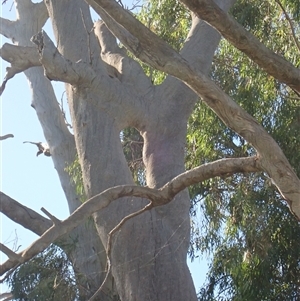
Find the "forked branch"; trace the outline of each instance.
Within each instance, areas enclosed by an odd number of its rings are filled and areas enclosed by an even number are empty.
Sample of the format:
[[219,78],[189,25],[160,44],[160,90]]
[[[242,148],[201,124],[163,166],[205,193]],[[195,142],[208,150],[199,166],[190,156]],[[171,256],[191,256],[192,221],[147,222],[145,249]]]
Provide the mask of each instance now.
[[[281,149],[276,142],[257,121],[236,103],[218,86],[207,76],[206,76],[199,70],[197,70],[165,42],[148,29],[130,14],[124,10],[115,2],[108,0],[86,0],[97,12],[103,9],[118,23],[131,33],[134,39],[127,39],[114,33],[120,40],[133,54],[144,62],[157,69],[176,77],[185,83],[196,92],[219,117],[226,125],[237,133],[250,143],[257,151],[261,161],[264,171],[272,178],[281,194],[289,204],[291,209],[300,220],[300,181],[284,155]],[[300,70],[265,47],[258,44],[266,51],[265,55],[270,55],[274,60],[267,60],[270,67],[266,70],[272,75],[277,75],[278,79],[284,79],[283,73],[287,76],[288,80],[282,80],[284,83],[288,81],[291,87],[300,91]],[[219,13],[218,18],[222,15],[226,16],[226,20],[229,18],[226,13],[219,8],[215,8],[212,1],[204,1],[199,1],[205,6],[211,4],[209,11],[213,14]],[[191,9],[196,12],[199,9],[197,1],[190,0],[194,5]],[[242,41],[247,41],[248,34],[242,28],[241,31],[246,35]],[[251,40],[241,45],[248,46],[249,42],[256,39],[251,34]],[[235,20],[230,19],[233,27]],[[224,19],[218,19],[219,24],[220,22]],[[151,47],[154,43],[157,47]]]
[[204,20],[215,28],[225,38],[238,49],[243,52],[269,74],[281,82],[286,84],[299,93],[300,93],[300,70],[291,63],[287,61],[284,57],[278,55],[269,49],[241,25],[231,16],[215,4],[214,1],[208,0],[179,0],[183,3],[200,18]]
[[[174,197],[178,193],[190,185],[197,183],[216,176],[229,176],[238,172],[256,172],[261,171],[260,160],[256,157],[250,157],[246,158],[224,159],[203,165],[180,175],[172,180],[160,189],[152,189],[147,187],[133,186],[127,185],[110,188],[91,198],[74,211],[72,215],[65,220],[60,222],[58,226],[54,225],[50,228],[38,239],[30,246],[22,252],[17,254],[15,259],[10,259],[0,266],[0,273],[1,275],[15,268],[18,264],[26,262],[36,255],[44,250],[52,243],[64,234],[68,233],[94,213],[106,207],[114,200],[124,197],[137,197],[149,199],[151,205],[147,206],[146,210],[169,203]],[[125,217],[121,224],[125,222],[128,218]],[[137,213],[133,213],[129,218],[133,217]]]

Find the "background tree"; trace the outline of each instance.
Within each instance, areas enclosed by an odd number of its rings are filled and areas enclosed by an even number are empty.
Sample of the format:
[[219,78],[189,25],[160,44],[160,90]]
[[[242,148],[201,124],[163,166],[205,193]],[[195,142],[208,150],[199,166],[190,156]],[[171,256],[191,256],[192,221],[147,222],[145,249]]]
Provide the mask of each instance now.
[[[253,233],[257,222],[251,230],[242,228],[252,212],[246,205],[239,202],[244,176],[236,173],[261,171],[273,181],[294,212],[299,218],[299,180],[278,146],[262,127],[207,77],[220,36],[214,29],[199,19],[200,17],[213,24],[227,39],[240,48],[271,75],[299,92],[299,70],[261,45],[241,28],[225,12],[234,1],[221,1],[221,9],[207,1],[183,1],[194,13],[189,20],[187,11],[174,5],[174,26],[182,18],[181,29],[191,26],[185,42],[181,39],[175,48],[181,48],[180,55],[139,23],[131,14],[112,1],[87,1],[106,23],[98,22],[93,27],[87,5],[81,1],[52,1],[33,5],[30,1],[17,1],[18,19],[15,23],[4,19],[2,33],[18,43],[18,47],[3,45],[1,56],[12,63],[4,83],[16,73],[24,70],[34,91],[32,104],[39,117],[72,214],[69,219],[61,223],[48,213],[55,225],[23,254],[13,254],[3,247],[11,260],[2,266],[5,272],[43,250],[50,243],[85,220],[92,212],[95,223],[87,232],[83,225],[77,227],[74,231],[79,244],[69,255],[75,269],[85,275],[84,280],[78,279],[81,297],[86,298],[95,293],[106,275],[104,271],[105,259],[97,255],[104,254],[104,245],[110,258],[113,278],[107,280],[96,298],[104,300],[118,294],[121,300],[195,300],[196,296],[186,263],[186,255],[189,243],[189,199],[187,191],[178,192],[192,183],[201,182],[200,190],[192,191],[192,199],[198,202],[199,196],[205,196],[205,208],[208,219],[214,211],[217,216],[212,219],[213,228],[207,228],[220,240],[218,233],[224,226],[224,218],[229,217],[232,240],[239,234],[238,225],[248,235],[249,241],[241,244],[240,249],[251,254],[258,249]],[[229,72],[235,72],[236,80],[222,88],[233,97],[252,86],[242,90],[237,82],[247,74],[242,68],[235,69],[235,63],[240,54],[228,59],[233,69],[222,69],[218,62],[227,58],[226,45],[218,49],[211,78],[221,83]],[[122,144],[126,144],[132,130],[127,128],[136,128],[144,139],[143,160],[145,171],[141,165],[133,177],[123,154]],[[27,68],[41,65],[48,79],[65,81],[74,135],[68,131],[49,81],[43,77],[41,67]],[[155,86],[136,61],[132,60],[117,44],[111,32],[138,58],[154,67],[183,81],[168,76],[160,85]],[[193,156],[205,154],[196,165],[225,157],[229,158],[201,167],[176,179],[162,190],[133,187],[134,181],[145,179],[148,188],[159,188],[184,171],[186,153],[188,167],[194,166]],[[86,198],[95,197],[81,206],[81,197],[68,169],[75,161],[78,154]],[[199,131],[216,118],[202,104],[196,107],[187,130],[187,123],[199,96],[231,129],[211,126],[203,136]],[[58,45],[57,49],[45,33],[37,34],[32,41],[37,45],[37,49],[28,41],[43,25],[49,14]],[[143,208],[147,203],[146,198],[150,198],[151,202],[141,215],[130,219],[112,236],[107,234],[125,217]],[[49,220],[44,220],[45,227],[29,225],[24,216],[22,223],[40,235],[49,227]],[[264,182],[254,173],[248,178],[255,192]],[[241,101],[242,106],[255,116],[270,131],[253,106],[249,108]],[[287,209],[280,202],[270,207],[282,213]],[[2,193],[1,200],[5,206],[14,202]],[[204,138],[209,139],[211,150],[202,146],[198,139],[204,143]],[[262,199],[257,194],[249,197],[249,204]],[[15,213],[3,206],[3,212],[13,218]],[[222,272],[213,268],[214,278],[222,276]],[[283,100],[275,97],[275,110]],[[236,15],[245,9],[241,5],[236,8]],[[106,191],[111,186],[131,184]],[[272,115],[269,120],[272,126],[277,122]],[[138,144],[142,141],[138,138],[130,141]],[[202,294],[211,297],[213,293],[209,291]],[[211,276],[210,288],[216,283]],[[244,98],[249,103],[250,92]],[[130,154],[135,161],[134,148]],[[225,178],[211,180],[218,175]],[[160,28],[153,23],[152,30]],[[228,26],[228,31],[222,27],[223,23]],[[273,194],[266,194],[272,201]],[[212,20],[211,13],[218,17]],[[249,62],[240,65],[246,68]],[[162,37],[168,33],[162,30]],[[93,262],[85,262],[92,257]],[[285,91],[279,87],[276,91]],[[224,267],[224,261],[218,265]],[[270,208],[266,207],[266,215]]]

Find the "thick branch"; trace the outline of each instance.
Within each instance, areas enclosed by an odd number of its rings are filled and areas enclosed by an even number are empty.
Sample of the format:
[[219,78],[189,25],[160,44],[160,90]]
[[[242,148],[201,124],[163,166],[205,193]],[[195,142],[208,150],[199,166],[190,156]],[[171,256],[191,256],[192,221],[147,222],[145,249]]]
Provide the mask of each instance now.
[[72,84],[87,82],[91,82],[96,76],[95,72],[87,64],[80,61],[75,63],[68,60],[63,57],[53,43],[46,33],[44,31],[39,33],[32,38],[32,42],[37,45],[41,56],[40,60],[45,70],[45,74],[50,80],[54,80],[61,81]]
[[0,30],[0,34],[6,37],[7,38],[14,40],[15,26],[15,24],[16,22],[0,17],[0,25],[1,23]]
[[[108,0],[86,0],[96,12],[100,15],[103,10],[119,24],[123,26],[128,31],[128,35],[124,35],[124,28],[122,34],[115,34],[115,30],[120,30],[116,27],[113,28],[108,26],[120,40],[123,45],[124,45],[138,58],[157,69],[162,70],[166,67],[170,70],[170,74],[178,71],[178,66],[177,61],[184,63],[185,61],[180,55],[165,42],[159,38],[130,14],[129,12],[121,8],[116,2]],[[154,43],[156,47],[153,47]]]
[[38,59],[37,49],[33,47],[27,47],[17,46],[5,43],[0,50],[0,57],[5,60],[11,63],[11,67],[6,67],[6,75],[0,89],[0,95],[2,94],[9,79],[13,78],[17,74],[26,70],[31,67],[40,66],[41,64]]
[[41,235],[48,229],[52,226],[52,222],[38,213],[31,209],[19,203],[2,192],[0,192],[0,198],[1,202],[0,211],[13,221],[21,225],[25,228],[30,230],[38,235]]
[[20,260],[20,256],[18,255],[14,252],[1,243],[0,244],[0,251],[2,251],[9,259],[13,260],[18,261]]
[[[129,48],[136,56],[153,67],[177,77],[191,87],[222,120],[226,125],[239,134],[252,145],[257,150],[262,161],[262,165],[264,169],[274,181],[277,187],[290,206],[292,210],[300,220],[300,182],[279,146],[257,121],[239,106],[210,79],[198,70],[196,70],[174,50],[132,16],[121,8],[117,3],[107,0],[86,0],[97,10],[100,6],[117,22],[123,26],[135,36],[135,41],[127,41],[132,43]],[[154,43],[158,47],[151,47]]]
[[41,66],[41,62],[39,60],[38,52],[36,48],[37,47],[18,46],[5,43],[0,50],[0,57],[6,61],[12,64],[15,68],[21,70],[18,72],[21,72],[31,67],[37,66]]
[[27,261],[45,249],[53,242],[63,235],[69,232],[94,213],[108,206],[113,201],[121,197],[130,196],[145,198],[151,200],[152,204],[149,208],[163,205],[169,203],[175,195],[190,185],[197,183],[216,176],[229,176],[238,172],[256,172],[261,170],[258,158],[254,157],[245,158],[224,159],[200,166],[177,177],[168,183],[162,189],[153,189],[146,187],[133,186],[127,185],[110,188],[99,194],[93,197],[83,204],[69,217],[65,220],[61,222],[59,226],[53,226],[49,229],[37,240],[30,246],[18,255],[22,255],[19,260],[9,260],[0,266],[0,273],[1,275],[13,268],[19,263]]
[[[53,162],[59,176],[61,184],[67,198],[70,212],[73,212],[81,203],[76,191],[76,185],[70,179],[70,174],[66,171],[66,167],[72,165],[76,157],[76,150],[74,138],[67,128],[60,108],[56,98],[50,81],[45,77],[43,68],[39,67],[34,67],[25,71],[25,74],[28,79],[30,89],[32,93],[32,106],[35,110],[42,126],[45,137],[50,148]],[[84,223],[68,234],[69,235],[62,240],[77,239],[81,242],[70,250],[65,249],[65,246],[60,246],[65,250],[72,262],[76,272],[87,276],[79,279],[79,287],[81,298],[86,299],[84,296],[91,289],[92,291],[96,289],[101,279],[104,268],[102,257],[105,257],[105,253],[96,229],[91,227],[88,232]],[[32,5],[32,0],[17,0],[18,4],[17,11],[19,21],[15,38],[19,45],[37,47],[30,42],[31,37],[42,30],[43,22],[48,14],[45,3],[50,5],[50,1],[41,1],[39,5]],[[61,26],[74,29],[72,35],[68,29],[68,37],[77,41],[75,47],[72,43],[68,43],[71,47],[85,50],[86,48],[83,35],[78,39],[78,32],[82,26],[82,20],[73,15],[74,10],[70,6],[66,1],[55,1],[61,3],[65,3],[68,8],[69,15],[73,16],[69,20],[75,20],[76,26]],[[92,22],[88,22],[84,17],[84,24],[86,24],[88,29],[92,28]],[[98,59],[99,51],[99,47],[91,49]],[[89,15],[88,9],[83,9],[84,16]],[[81,54],[78,58],[73,60],[74,62],[80,59],[85,59]],[[34,8],[40,7],[43,11],[35,11]],[[36,59],[41,58],[37,52]],[[55,19],[55,30],[58,23]],[[66,55],[72,60],[74,57]],[[95,69],[99,70],[99,63]],[[62,8],[61,12],[66,11]]]
[[[115,36],[108,30],[105,24],[121,29],[119,25],[113,20],[103,11],[101,18],[106,22],[100,21],[96,22],[95,27],[95,33],[98,39],[101,46],[101,56],[104,62],[106,62],[111,68],[111,70],[107,70],[111,77],[116,77],[123,83],[128,83],[134,86],[136,90],[146,93],[152,86],[150,79],[146,76],[141,66],[134,60],[127,55],[125,49],[121,49],[117,44]],[[128,35],[128,32],[123,29],[123,34]]]
[[214,1],[208,0],[180,0],[184,4],[200,18],[206,21],[219,31],[224,37],[238,49],[243,52],[263,69],[275,78],[291,87],[293,89],[300,93],[300,70],[281,56],[277,55],[269,49],[235,20],[235,19],[215,4]]

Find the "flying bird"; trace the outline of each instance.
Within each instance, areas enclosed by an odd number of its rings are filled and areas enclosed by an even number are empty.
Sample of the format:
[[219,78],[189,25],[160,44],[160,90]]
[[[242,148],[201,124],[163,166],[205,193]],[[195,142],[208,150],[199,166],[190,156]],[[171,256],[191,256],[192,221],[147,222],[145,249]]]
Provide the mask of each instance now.
[[50,150],[48,145],[47,143],[37,142],[26,141],[22,143],[30,143],[36,145],[38,147],[38,151],[36,155],[37,156],[38,156],[43,153],[44,155],[49,157],[50,156],[51,156]]

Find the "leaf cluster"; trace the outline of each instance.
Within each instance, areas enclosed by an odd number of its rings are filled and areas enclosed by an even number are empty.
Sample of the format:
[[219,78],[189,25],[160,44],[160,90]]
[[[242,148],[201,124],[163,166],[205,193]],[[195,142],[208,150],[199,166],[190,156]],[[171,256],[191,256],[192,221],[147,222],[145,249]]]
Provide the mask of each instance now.
[[[264,173],[244,175],[238,174],[226,179],[212,179],[190,189],[193,216],[200,206],[201,212],[193,222],[190,255],[195,258],[197,251],[208,254],[211,261],[206,284],[200,289],[199,300],[295,300],[299,293],[300,259],[300,228],[268,177]],[[299,163],[300,135],[299,112],[300,100],[299,96],[258,68],[255,64],[226,41],[222,40],[214,58],[212,77],[222,88],[227,93],[271,133],[280,146],[298,175],[300,175]],[[199,101],[188,123],[187,150],[187,169],[219,158],[247,156],[255,154],[255,150],[244,140],[223,125],[209,109]],[[238,1],[231,12],[243,26],[254,33],[267,47],[284,56],[297,67],[299,64],[299,51],[282,11],[276,2],[268,1]],[[298,6],[287,1],[282,3],[287,5],[286,9],[295,20],[300,20],[296,10]],[[299,34],[299,26],[293,28]]]
[[72,183],[73,184],[75,185],[76,194],[77,194],[82,204],[83,203],[87,200],[84,189],[82,172],[78,157],[77,155],[75,159],[70,165],[68,165],[65,169],[65,171],[70,175]]
[[121,141],[123,148],[123,152],[133,176],[135,183],[142,186],[146,186],[145,179],[145,171],[142,156],[143,142],[143,138],[137,130],[133,128],[125,128],[121,133]]
[[[293,300],[298,293],[300,270],[300,228],[266,174],[237,174],[227,178],[214,178],[190,187],[192,229],[190,249],[190,255],[193,259],[199,253],[209,255],[210,265],[207,280],[199,292],[199,300],[285,300],[288,295]],[[298,175],[300,175],[300,100],[299,95],[264,72],[246,56],[222,38],[214,58],[211,76],[235,101],[254,117],[275,138]],[[283,56],[296,66],[300,64],[298,47],[291,29],[300,37],[299,19],[299,1],[277,1],[238,0],[230,13],[269,48]],[[257,151],[242,138],[222,123],[214,113],[203,103],[199,101],[189,119],[186,148],[186,168],[190,169],[205,163],[228,157],[242,157],[254,155]],[[178,50],[182,47],[190,25],[190,17],[185,8],[173,0],[154,1],[146,2],[138,18],[148,27]],[[160,84],[166,75],[143,65],[144,70],[152,79],[155,84]],[[124,132],[123,141],[139,141],[132,131]],[[132,163],[132,152],[125,143],[125,155]],[[133,165],[132,173],[142,173],[143,166],[139,165],[136,170]],[[292,23],[292,28],[279,4],[282,4]],[[141,147],[137,153],[141,154]]]
[[12,273],[8,279],[8,283],[11,288],[11,293],[13,294],[14,300],[23,301],[30,301],[49,300],[53,301],[70,300],[75,300],[78,295],[78,291],[76,285],[75,277],[72,266],[65,253],[60,248],[53,244],[52,243],[46,250],[35,257],[31,260],[23,264]]

